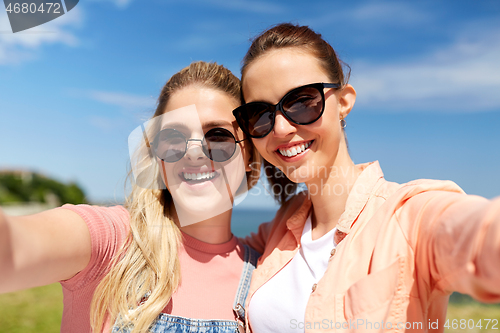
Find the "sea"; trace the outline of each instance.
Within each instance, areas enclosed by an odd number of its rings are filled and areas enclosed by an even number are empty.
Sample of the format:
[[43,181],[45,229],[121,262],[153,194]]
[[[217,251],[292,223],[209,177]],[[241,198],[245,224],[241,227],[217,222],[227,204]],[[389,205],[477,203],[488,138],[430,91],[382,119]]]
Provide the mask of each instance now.
[[251,234],[253,232],[257,232],[259,225],[262,223],[271,221],[274,217],[276,213],[276,209],[268,208],[263,209],[255,208],[239,208],[237,207],[233,209],[232,216],[232,220],[231,225],[233,234],[238,237],[244,237]]

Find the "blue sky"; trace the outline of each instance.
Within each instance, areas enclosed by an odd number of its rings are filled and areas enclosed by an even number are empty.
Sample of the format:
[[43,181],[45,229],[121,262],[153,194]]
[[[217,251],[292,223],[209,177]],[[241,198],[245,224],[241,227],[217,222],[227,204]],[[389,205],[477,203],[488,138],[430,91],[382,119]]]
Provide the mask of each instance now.
[[[0,7],[0,168],[21,168],[39,171],[63,181],[76,181],[83,187],[91,201],[122,201],[128,160],[127,139],[129,133],[152,114],[158,92],[172,74],[195,60],[216,61],[225,65],[239,77],[240,62],[250,44],[249,39],[271,25],[281,22],[291,22],[308,25],[323,35],[352,69],[350,82],[359,93],[356,105],[347,119],[347,133],[351,154],[356,163],[379,160],[388,180],[403,182],[418,178],[452,179],[470,193],[490,197],[500,195],[500,1],[313,1],[187,0],[182,1],[82,0],[73,10],[56,20],[24,32],[12,34],[4,8]],[[271,200],[263,196],[247,196],[242,206],[270,205]]]

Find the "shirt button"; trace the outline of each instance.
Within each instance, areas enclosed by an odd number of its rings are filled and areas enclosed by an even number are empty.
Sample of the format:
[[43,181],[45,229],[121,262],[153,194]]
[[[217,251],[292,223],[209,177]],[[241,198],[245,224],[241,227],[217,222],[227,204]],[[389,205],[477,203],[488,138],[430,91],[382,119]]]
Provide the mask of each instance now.
[[314,292],[316,289],[317,288],[317,284],[315,284],[317,283],[313,284],[312,288],[312,292]]
[[330,258],[331,258],[335,255],[336,251],[336,250],[337,249],[333,248],[330,253]]

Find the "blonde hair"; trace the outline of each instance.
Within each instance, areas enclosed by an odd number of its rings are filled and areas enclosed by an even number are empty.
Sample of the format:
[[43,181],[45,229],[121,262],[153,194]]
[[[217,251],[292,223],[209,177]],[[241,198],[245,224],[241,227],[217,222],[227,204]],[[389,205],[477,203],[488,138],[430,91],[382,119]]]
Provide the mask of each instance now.
[[[118,317],[122,328],[127,327],[133,332],[146,332],[167,304],[180,282],[180,266],[178,256],[178,245],[180,241],[180,231],[172,218],[172,197],[167,189],[155,189],[139,187],[129,173],[132,189],[126,203],[130,216],[130,232],[125,243],[113,261],[109,272],[99,284],[94,294],[91,306],[91,325],[94,332],[101,332],[107,319],[113,323]],[[239,103],[241,99],[240,92],[240,80],[224,67],[215,63],[195,62],[172,76],[162,89],[153,118],[163,114],[170,97],[177,91],[191,85],[211,88],[225,92]],[[259,178],[260,166],[260,156],[249,140],[245,142],[251,146],[252,171],[247,172],[247,184],[250,189]],[[154,175],[150,182],[162,182],[156,163],[153,163]],[[142,152],[141,163],[149,159],[146,144],[138,150]]]

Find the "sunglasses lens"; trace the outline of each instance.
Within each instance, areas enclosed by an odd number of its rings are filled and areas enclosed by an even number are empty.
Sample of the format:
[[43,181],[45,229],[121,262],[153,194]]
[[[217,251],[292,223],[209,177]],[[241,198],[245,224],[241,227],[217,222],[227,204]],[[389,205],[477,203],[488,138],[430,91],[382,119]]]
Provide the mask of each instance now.
[[[300,87],[293,90],[286,94],[280,102],[282,110],[288,119],[299,125],[305,125],[310,124],[318,120],[321,116],[324,110],[324,105],[323,84],[319,83]],[[235,115],[241,128],[250,136],[256,138],[261,138],[269,134],[274,125],[274,119],[275,114],[274,110],[275,106],[261,102],[251,102],[240,107],[235,111]]]
[[225,129],[221,128],[215,128],[208,131],[205,135],[203,146],[204,151],[207,156],[214,161],[221,162],[229,160],[233,155],[235,151],[236,147],[236,142],[234,137],[231,132]]
[[186,148],[186,140],[183,134],[173,129],[166,129],[159,132],[154,141],[154,147],[155,153],[157,157],[166,162],[175,162],[179,160],[184,156]]
[[250,136],[255,137],[262,137],[268,134],[271,130],[273,126],[273,113],[271,109],[270,105],[263,103],[250,103],[242,106],[240,114],[243,122],[242,126]]
[[283,110],[290,119],[298,124],[308,124],[314,122],[320,118],[324,108],[324,99],[320,91],[315,87],[303,87],[296,89],[287,94],[283,101]]

